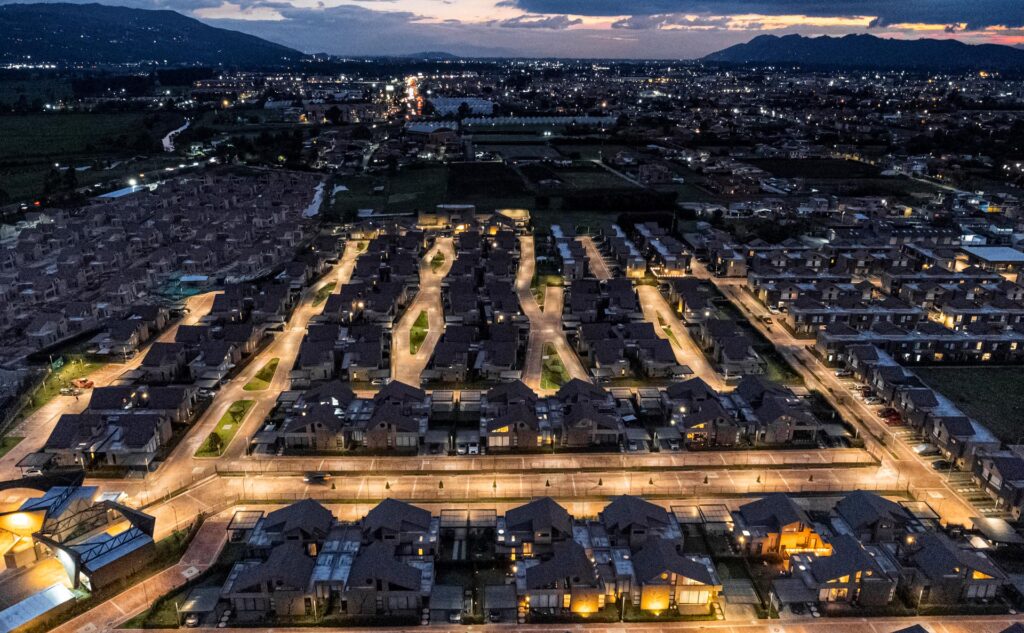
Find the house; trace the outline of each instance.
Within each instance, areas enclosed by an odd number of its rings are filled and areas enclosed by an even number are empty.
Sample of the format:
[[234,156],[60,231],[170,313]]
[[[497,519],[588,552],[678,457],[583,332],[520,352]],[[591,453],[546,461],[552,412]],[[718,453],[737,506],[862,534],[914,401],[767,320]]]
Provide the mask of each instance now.
[[811,552],[826,555],[830,552],[830,547],[818,533],[804,510],[785,494],[775,493],[741,506],[733,513],[734,527],[733,534],[741,550],[748,556],[774,556],[787,560],[792,553]]
[[32,346],[37,349],[42,349],[53,345],[66,337],[69,331],[69,324],[63,314],[46,312],[35,315],[25,328],[25,335]]
[[908,510],[901,505],[869,491],[855,491],[842,498],[835,506],[835,512],[851,529],[861,543],[886,543],[898,541],[907,531],[913,519]]
[[315,500],[305,499],[271,512],[259,519],[253,529],[247,542],[247,548],[250,554],[265,558],[269,555],[272,549],[284,543],[296,543],[308,555],[315,556],[322,545],[334,521],[332,513]]
[[785,585],[800,583],[814,595],[820,604],[838,603],[855,604],[866,607],[875,607],[887,605],[893,600],[897,586],[897,579],[886,572],[881,561],[886,561],[885,554],[880,550],[868,549],[851,535],[839,535],[831,540],[831,554],[819,556],[813,553],[792,554],[790,569],[794,571],[792,578],[778,580],[773,583],[773,591],[781,597],[787,594],[799,596],[799,592],[782,590]]
[[631,588],[631,596],[633,605],[656,614],[668,610],[676,610],[681,614],[709,614],[712,603],[717,601],[723,586],[709,560],[705,562],[678,553],[678,542],[658,537],[652,537],[631,557],[635,580]]
[[429,511],[401,501],[389,498],[384,500],[367,513],[360,523],[364,542],[379,541],[396,547],[399,554],[418,556],[432,556],[437,544],[437,526]]
[[995,501],[997,506],[1011,513],[1014,519],[1020,520],[1024,506],[1024,459],[1012,451],[997,451],[995,452],[982,452],[974,462],[972,469],[972,479]]
[[552,556],[545,561],[523,566],[522,583],[517,579],[521,601],[525,601],[532,612],[559,614],[567,613],[586,614],[597,612],[605,606],[605,591],[593,564],[582,546],[574,541],[566,540],[552,544]]
[[316,560],[299,542],[287,541],[273,547],[265,560],[244,560],[235,564],[230,572],[221,592],[221,597],[229,602],[236,618],[243,622],[265,622],[270,617],[294,617],[314,615],[323,605],[313,605],[319,600],[309,585]]
[[903,561],[907,586],[906,593],[912,604],[918,605],[935,604],[947,605],[979,600],[992,600],[1008,585],[1009,579],[1005,572],[983,552],[965,543],[959,544],[943,534],[926,533],[916,537]]
[[562,420],[561,442],[563,446],[573,448],[593,447],[597,446],[610,447],[617,446],[621,441],[623,431],[621,422],[617,416],[602,412],[588,402],[581,402],[569,406]]
[[505,413],[486,422],[486,444],[489,451],[505,451],[521,449],[535,449],[543,445],[544,437],[540,431],[540,426],[534,409],[524,404],[512,405]]
[[639,497],[627,495],[621,495],[613,499],[599,514],[599,518],[608,535],[609,541],[613,546],[628,546],[634,549],[643,545],[651,538],[671,534],[673,526],[670,514],[663,508]]
[[396,450],[415,453],[419,445],[421,437],[421,425],[420,421],[411,417],[399,406],[391,404],[375,405],[372,415],[366,423],[364,435],[364,443],[367,448],[373,450]]
[[573,520],[570,514],[560,505],[549,497],[541,497],[521,506],[509,509],[498,521],[496,532],[498,553],[508,555],[513,560],[534,556],[542,556],[551,553],[552,544],[573,538]]
[[349,615],[418,615],[424,604],[424,570],[401,560],[396,555],[395,544],[375,540],[359,549],[351,565],[341,598],[339,608],[340,612]]
[[174,382],[190,382],[193,377],[188,362],[188,356],[186,346],[181,343],[156,342],[152,344],[142,361],[140,368],[143,373],[143,380],[148,383],[163,384]]

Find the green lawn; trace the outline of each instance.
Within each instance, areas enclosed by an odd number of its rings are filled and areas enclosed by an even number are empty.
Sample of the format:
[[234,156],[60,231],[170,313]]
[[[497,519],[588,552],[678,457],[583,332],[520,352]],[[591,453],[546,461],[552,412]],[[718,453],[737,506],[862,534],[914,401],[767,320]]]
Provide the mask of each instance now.
[[253,400],[240,400],[234,402],[218,422],[215,430],[211,435],[215,434],[219,437],[220,448],[211,442],[211,438],[207,437],[195,454],[196,457],[219,457],[230,443],[245,417],[254,404]]
[[1018,443],[1024,435],[1024,390],[1020,389],[1024,381],[1024,367],[1005,366],[1001,367],[933,367],[918,367],[912,368],[925,383],[950,399],[968,415],[973,417],[986,426],[1000,439],[1007,443]]
[[248,391],[261,391],[267,389],[270,385],[280,361],[280,358],[273,358],[267,364],[263,366],[251,380],[243,386],[243,390]]
[[19,443],[24,439],[24,437],[10,436],[6,436],[0,439],[0,458],[5,455]]
[[[378,176],[353,176],[340,179],[337,183],[347,187],[348,191],[339,192],[332,198],[331,213],[337,217],[349,217],[360,209],[369,208],[390,212],[405,212],[432,207],[445,201],[448,177],[446,167],[442,165],[432,165],[419,168],[404,169],[392,175]],[[384,190],[374,191],[377,186],[382,186]]]
[[430,261],[431,270],[435,271],[439,270],[445,263],[445,257],[444,252],[438,251]]
[[320,287],[314,295],[312,306],[317,306],[326,301],[329,296],[337,286],[337,282],[330,282]]
[[44,381],[42,386],[25,409],[24,413],[28,414],[43,406],[59,394],[62,388],[71,386],[71,381],[79,378],[83,378],[100,368],[102,364],[85,361],[81,359],[69,358],[61,368],[50,373]]
[[544,349],[541,382],[541,389],[557,389],[570,380],[569,374],[562,360],[552,345],[548,344]]
[[416,354],[423,343],[429,330],[429,326],[428,317],[426,311],[421,311],[417,317],[410,331],[410,354]]

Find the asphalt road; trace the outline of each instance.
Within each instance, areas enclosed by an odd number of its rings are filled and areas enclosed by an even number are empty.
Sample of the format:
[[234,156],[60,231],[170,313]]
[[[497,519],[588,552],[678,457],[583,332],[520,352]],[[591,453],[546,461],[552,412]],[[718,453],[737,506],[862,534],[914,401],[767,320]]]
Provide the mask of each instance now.
[[903,478],[912,481],[916,497],[929,503],[948,523],[969,524],[972,517],[978,516],[978,511],[955,490],[950,486],[948,482],[905,443],[899,440],[866,404],[855,398],[844,383],[807,348],[813,341],[793,337],[781,324],[767,325],[760,318],[771,314],[744,287],[746,281],[738,279],[722,279],[711,276],[699,262],[693,261],[692,268],[695,275],[710,280],[723,294],[748,315],[750,322],[768,339],[804,380],[807,388],[818,390],[845,419],[855,425],[876,454],[884,455],[883,464]]
[[[658,288],[649,285],[637,284],[636,288],[640,304],[646,320],[653,324],[656,332],[660,337],[668,339],[678,362],[682,365],[688,366],[696,376],[702,379],[716,391],[727,391],[731,389],[707,359],[676,314],[671,308]],[[669,328],[673,336],[668,335],[661,325],[662,320]]]
[[520,260],[517,272],[516,287],[521,306],[530,321],[530,330],[522,375],[523,382],[539,393],[549,393],[553,390],[542,390],[541,385],[544,349],[550,344],[558,354],[571,377],[590,382],[590,377],[567,340],[562,327],[562,315],[564,303],[564,288],[555,286],[546,286],[543,310],[538,304],[533,294],[531,286],[535,271],[535,248],[533,236],[520,236]]
[[[420,263],[420,285],[417,295],[406,309],[393,330],[392,339],[391,374],[393,379],[418,387],[421,383],[421,374],[426,367],[439,340],[444,331],[445,321],[441,293],[443,280],[451,268],[456,256],[452,237],[439,237],[431,249],[427,251]],[[413,325],[421,312],[426,312],[428,319],[428,331],[425,339],[415,354],[410,353],[410,333]],[[431,260],[438,253],[444,254],[444,262],[435,270],[431,265]]]

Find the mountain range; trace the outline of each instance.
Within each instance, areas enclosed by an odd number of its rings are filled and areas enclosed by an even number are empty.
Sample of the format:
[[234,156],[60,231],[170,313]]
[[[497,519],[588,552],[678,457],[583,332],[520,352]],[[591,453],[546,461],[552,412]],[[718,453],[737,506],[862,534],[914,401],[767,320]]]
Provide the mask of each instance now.
[[154,62],[171,65],[273,66],[290,63],[304,56],[301,52],[251,35],[213,27],[170,10],[147,10],[97,4],[38,3],[0,5],[0,62],[50,62],[66,64],[89,63],[127,63]]
[[853,34],[840,37],[788,35],[784,36],[761,35],[745,43],[727,48],[704,57],[704,61],[745,64],[774,64],[857,68],[943,70],[949,71],[968,70],[1024,70],[1024,51],[1014,47],[990,44],[971,45],[955,40],[920,39],[914,40],[886,39],[867,34]]

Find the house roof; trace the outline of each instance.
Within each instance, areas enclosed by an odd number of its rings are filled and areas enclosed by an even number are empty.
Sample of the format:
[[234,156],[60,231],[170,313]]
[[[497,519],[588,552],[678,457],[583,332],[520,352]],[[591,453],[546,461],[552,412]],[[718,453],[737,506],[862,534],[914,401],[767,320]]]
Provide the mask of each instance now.
[[855,576],[857,572],[876,574],[882,575],[882,571],[880,567],[857,539],[849,535],[840,535],[831,540],[832,550],[830,555],[815,558],[809,567],[815,579],[822,583],[826,583],[845,576]]
[[308,535],[312,535],[317,532],[326,535],[334,521],[334,516],[329,510],[313,499],[305,499],[274,511],[265,516],[262,523],[265,532],[284,534],[298,530]]
[[584,548],[579,544],[571,540],[553,543],[553,554],[551,558],[526,570],[526,584],[529,589],[545,588],[553,585],[570,586],[575,585],[596,586],[598,582],[597,573]]
[[608,531],[620,531],[625,530],[636,524],[642,525],[649,528],[669,525],[669,513],[661,507],[639,497],[627,495],[621,495],[613,499],[600,514],[602,522]]
[[549,497],[541,497],[521,506],[508,510],[505,515],[506,526],[511,530],[527,530],[531,532],[546,531],[557,531],[562,534],[570,534],[572,530],[572,518],[566,509]]
[[897,523],[906,523],[911,517],[904,507],[872,492],[859,490],[847,495],[836,504],[836,512],[855,530],[873,525],[880,520],[888,519]]
[[708,570],[703,564],[681,555],[678,551],[676,542],[662,538],[653,538],[647,540],[642,549],[633,556],[632,561],[637,580],[643,583],[659,578],[662,573],[673,573],[705,585],[713,584],[714,580]]
[[348,586],[374,586],[377,580],[381,580],[395,587],[410,591],[420,590],[422,578],[422,571],[395,558],[395,545],[375,541],[360,549],[353,562],[348,577]]
[[361,521],[363,532],[374,533],[381,529],[387,529],[395,531],[420,531],[425,532],[430,529],[431,515],[429,511],[399,500],[389,498],[384,500],[371,510],[367,514]]
[[797,522],[808,524],[809,520],[805,511],[786,495],[782,493],[774,493],[767,496],[743,505],[739,507],[739,513],[747,524],[751,526],[763,526],[777,531],[786,526]]

